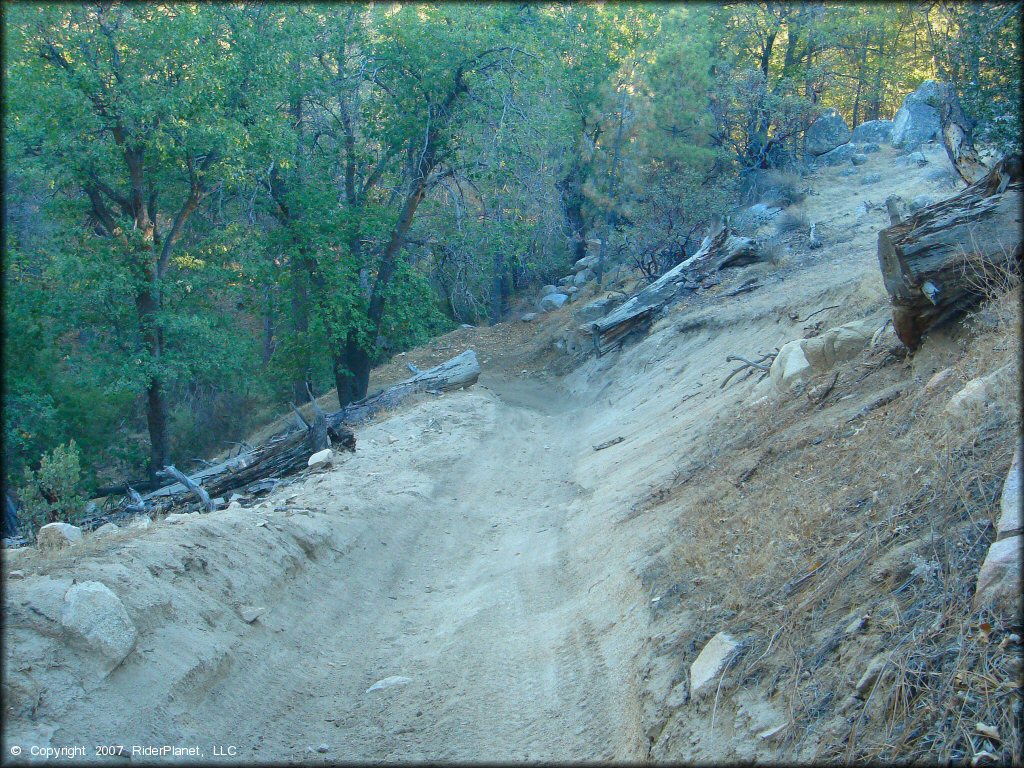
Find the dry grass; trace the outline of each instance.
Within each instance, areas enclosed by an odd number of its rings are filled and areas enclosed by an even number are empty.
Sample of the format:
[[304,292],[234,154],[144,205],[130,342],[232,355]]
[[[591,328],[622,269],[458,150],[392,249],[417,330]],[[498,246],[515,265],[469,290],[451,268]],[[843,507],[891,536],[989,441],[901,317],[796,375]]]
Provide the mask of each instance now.
[[797,210],[785,210],[775,219],[775,229],[778,234],[783,234],[796,231],[808,231],[810,224],[808,218],[804,212]]
[[[666,578],[696,586],[705,601],[693,631],[703,641],[722,628],[747,639],[748,651],[730,673],[727,685],[758,686],[795,722],[779,751],[789,759],[970,762],[985,751],[1001,762],[1022,761],[1021,646],[1006,639],[1019,628],[1020,616],[994,614],[971,606],[976,573],[991,541],[1000,492],[1020,427],[1018,373],[982,414],[964,423],[943,412],[945,401],[966,381],[1016,363],[1019,348],[1020,292],[1004,276],[987,289],[1002,292],[967,320],[974,336],[946,354],[956,374],[935,392],[925,392],[896,345],[881,345],[840,369],[830,392],[820,401],[806,395],[824,382],[812,380],[806,390],[739,416],[735,441],[712,451],[700,481],[664,490],[649,503],[679,505],[679,533]],[[886,669],[864,701],[851,694],[869,659],[881,653],[887,658]],[[974,728],[978,722],[998,728],[999,739],[987,738]],[[864,628],[846,633],[847,624],[868,615]]]

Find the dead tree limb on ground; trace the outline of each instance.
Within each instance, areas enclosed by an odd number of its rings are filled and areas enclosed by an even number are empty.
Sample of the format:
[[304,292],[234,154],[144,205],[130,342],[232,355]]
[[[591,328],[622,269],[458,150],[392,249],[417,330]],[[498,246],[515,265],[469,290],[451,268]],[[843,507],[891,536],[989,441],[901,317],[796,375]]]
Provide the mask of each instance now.
[[580,331],[591,336],[594,350],[600,356],[618,347],[625,337],[636,331],[646,330],[657,312],[685,288],[696,289],[700,280],[723,268],[748,265],[761,259],[763,255],[754,239],[736,236],[726,225],[710,236],[696,253],[669,271],[604,317],[580,327]]
[[161,471],[157,474],[177,481],[198,497],[200,502],[208,513],[213,511],[213,503],[209,495],[206,490],[172,465],[168,465]]
[[144,498],[135,493],[129,506],[140,511],[163,511],[182,502],[192,493],[198,495],[207,494],[202,504],[212,509],[213,499],[237,490],[268,490],[280,479],[305,469],[312,454],[331,446],[354,451],[356,442],[354,433],[347,425],[363,421],[385,408],[393,407],[415,392],[441,392],[472,385],[479,378],[480,368],[475,353],[469,350],[437,367],[419,373],[374,396],[352,404],[338,412],[326,413],[310,392],[314,417],[309,421],[292,403],[292,408],[301,423],[301,427],[215,466],[207,467],[187,478],[171,466],[164,470],[178,482],[155,490]]
[[1020,271],[1022,252],[1021,229],[1021,202],[1024,197],[1024,175],[1020,156],[1011,156],[1002,160],[983,178],[952,197],[924,208],[906,220],[879,232],[878,256],[884,283],[892,303],[894,328],[901,342],[912,352],[919,347],[923,336],[930,328],[950,320],[980,302],[993,288],[992,281]]
[[730,373],[720,385],[720,389],[724,389],[731,379],[736,375],[743,371],[747,371],[746,375],[740,380],[744,380],[754,373],[755,369],[763,372],[759,380],[765,378],[770,372],[771,365],[778,353],[777,349],[774,351],[763,355],[756,361],[751,361],[736,355],[728,355],[725,362],[740,362],[744,364]]

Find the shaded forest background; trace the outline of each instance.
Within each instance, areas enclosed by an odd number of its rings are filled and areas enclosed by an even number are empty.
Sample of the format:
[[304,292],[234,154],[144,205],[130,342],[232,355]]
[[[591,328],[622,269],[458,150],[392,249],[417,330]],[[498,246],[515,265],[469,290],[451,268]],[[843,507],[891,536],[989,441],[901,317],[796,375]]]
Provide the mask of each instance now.
[[825,109],[838,109],[850,126],[893,115],[906,94],[927,78],[952,82],[975,129],[975,140],[1006,151],[1019,142],[1019,3],[922,2],[893,4],[746,2],[686,6],[645,4],[337,5],[188,4],[4,5],[4,483],[24,490],[26,470],[51,478],[77,506],[99,484],[141,476],[174,461],[183,467],[241,437],[268,415],[336,387],[341,406],[368,393],[372,366],[459,323],[495,323],[504,318],[517,289],[562,276],[594,237],[650,275],[661,273],[695,250],[706,226],[768,172],[800,173],[805,130]]

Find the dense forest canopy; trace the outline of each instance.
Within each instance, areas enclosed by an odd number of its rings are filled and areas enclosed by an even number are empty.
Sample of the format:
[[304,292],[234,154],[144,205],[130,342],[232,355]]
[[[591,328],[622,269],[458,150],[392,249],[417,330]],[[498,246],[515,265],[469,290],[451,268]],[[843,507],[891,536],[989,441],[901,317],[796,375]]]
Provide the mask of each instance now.
[[654,275],[678,263],[759,171],[800,166],[807,127],[827,109],[837,109],[850,126],[893,115],[908,92],[930,77],[953,83],[980,140],[1005,150],[1018,139],[1019,3],[916,2],[892,4],[746,2],[689,5],[619,4],[5,4],[4,482],[29,502],[44,478],[75,504],[103,481],[138,477],[173,461],[183,465],[240,438],[268,411],[336,387],[341,405],[366,395],[373,365],[458,323],[500,322],[516,288],[561,276],[594,239]]

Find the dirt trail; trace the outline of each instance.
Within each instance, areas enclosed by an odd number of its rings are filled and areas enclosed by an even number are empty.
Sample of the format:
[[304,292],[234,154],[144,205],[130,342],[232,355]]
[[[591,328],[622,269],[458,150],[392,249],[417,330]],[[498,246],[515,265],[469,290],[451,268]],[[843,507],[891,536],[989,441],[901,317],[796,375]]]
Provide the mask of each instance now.
[[[380,540],[363,543],[347,560],[303,581],[281,603],[283,610],[266,622],[270,633],[280,628],[274,658],[251,664],[208,691],[194,715],[197,732],[211,736],[207,726],[225,706],[249,709],[250,716],[220,737],[253,746],[254,753],[265,759],[300,757],[306,745],[330,744],[332,754],[352,759],[453,760],[573,759],[632,756],[633,751],[616,730],[616,693],[576,606],[577,577],[562,543],[564,519],[579,490],[571,480],[575,450],[571,433],[552,423],[565,413],[563,400],[549,389],[506,385],[501,397],[471,392],[453,397],[486,399],[494,409],[478,442],[463,442],[429,495],[412,498],[404,525],[392,524],[367,534]],[[268,638],[255,635],[235,651],[254,660],[264,655]],[[366,694],[371,682],[392,676],[409,677],[409,683]],[[401,492],[402,472],[381,483],[380,493]],[[359,473],[357,456],[341,472]]]
[[[592,563],[578,561],[565,523],[585,512],[588,493],[574,481],[577,456],[590,445],[581,441],[572,402],[551,386],[528,380],[489,381],[486,374],[475,389],[427,399],[361,433],[359,450],[326,474],[310,477],[284,492],[285,505],[255,511],[274,528],[281,512],[293,521],[303,512],[319,523],[349,531],[343,544],[334,541],[310,554],[310,562],[261,596],[268,610],[256,623],[241,626],[234,615],[185,639],[181,654],[210,634],[219,646],[185,665],[179,676],[153,662],[152,654],[172,654],[174,649],[142,646],[97,690],[89,692],[56,722],[49,743],[56,746],[90,743],[99,736],[122,743],[198,744],[211,759],[214,745],[235,746],[240,757],[264,760],[560,760],[638,757],[641,753],[637,700],[628,660],[607,659],[592,617],[627,609],[599,588],[586,593]],[[163,676],[173,678],[167,694],[140,698],[130,712],[123,701]],[[247,566],[232,569],[230,582],[243,582],[261,563],[250,551]],[[393,676],[410,678],[407,683],[367,693],[373,682]],[[188,610],[190,597],[163,583],[181,610]],[[187,539],[197,521],[175,526],[177,539]],[[9,727],[8,740],[39,738]],[[597,612],[583,597],[604,603]],[[323,743],[327,753],[308,753]]]

